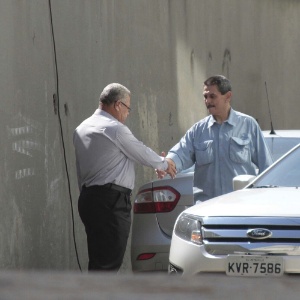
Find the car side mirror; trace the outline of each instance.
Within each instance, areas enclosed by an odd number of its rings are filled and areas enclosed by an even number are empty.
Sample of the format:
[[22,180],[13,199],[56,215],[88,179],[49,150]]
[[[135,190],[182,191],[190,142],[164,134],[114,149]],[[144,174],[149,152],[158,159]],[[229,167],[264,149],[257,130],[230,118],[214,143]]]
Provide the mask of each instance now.
[[233,189],[234,191],[242,189],[253,181],[256,177],[257,176],[251,175],[239,175],[233,178]]

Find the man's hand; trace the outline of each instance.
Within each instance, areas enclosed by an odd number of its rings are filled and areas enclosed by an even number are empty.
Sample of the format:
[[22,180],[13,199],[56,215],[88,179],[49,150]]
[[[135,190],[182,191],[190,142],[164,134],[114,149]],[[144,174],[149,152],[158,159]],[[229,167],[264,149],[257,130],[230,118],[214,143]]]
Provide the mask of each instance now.
[[[177,173],[176,169],[176,165],[175,165],[174,161],[168,158],[166,158],[167,164],[168,162],[168,167],[165,171],[156,169],[156,171],[155,169],[158,178],[160,179],[164,178],[166,174],[168,174],[174,179]],[[161,156],[165,157],[166,155],[164,151],[163,153],[162,151]]]
[[157,178],[161,179],[164,178],[167,173],[166,171],[155,169],[155,170],[157,177]]
[[173,160],[169,158],[166,158],[166,160],[168,163],[168,169],[166,171],[171,177],[173,179],[175,178],[177,173],[176,166]]

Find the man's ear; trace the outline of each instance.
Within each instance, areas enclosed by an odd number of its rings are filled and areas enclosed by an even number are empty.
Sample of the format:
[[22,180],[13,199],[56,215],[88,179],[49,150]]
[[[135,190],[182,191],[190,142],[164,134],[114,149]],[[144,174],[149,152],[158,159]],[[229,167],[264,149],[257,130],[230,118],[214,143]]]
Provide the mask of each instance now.
[[119,102],[118,101],[114,103],[114,107],[117,111],[121,110],[119,108]]
[[225,100],[226,98],[226,102],[230,102],[231,101],[232,93],[231,91],[228,91],[225,96],[226,96]]

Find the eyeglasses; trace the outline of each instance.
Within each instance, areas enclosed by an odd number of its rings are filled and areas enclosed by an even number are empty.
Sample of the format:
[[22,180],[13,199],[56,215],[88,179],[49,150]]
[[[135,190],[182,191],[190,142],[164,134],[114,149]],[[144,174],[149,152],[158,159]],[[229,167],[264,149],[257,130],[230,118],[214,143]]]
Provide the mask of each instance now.
[[121,101],[120,102],[121,104],[125,106],[128,110],[129,114],[130,113],[132,109],[126,105],[126,104]]

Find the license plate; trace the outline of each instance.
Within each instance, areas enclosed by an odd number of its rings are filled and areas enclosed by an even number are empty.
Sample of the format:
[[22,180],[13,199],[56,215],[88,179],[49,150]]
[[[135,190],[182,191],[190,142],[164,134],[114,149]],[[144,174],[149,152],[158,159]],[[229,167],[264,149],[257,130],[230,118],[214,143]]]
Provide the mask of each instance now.
[[283,267],[283,258],[275,256],[268,256],[246,255],[228,255],[226,263],[226,274],[230,276],[279,276],[283,275],[284,268]]

